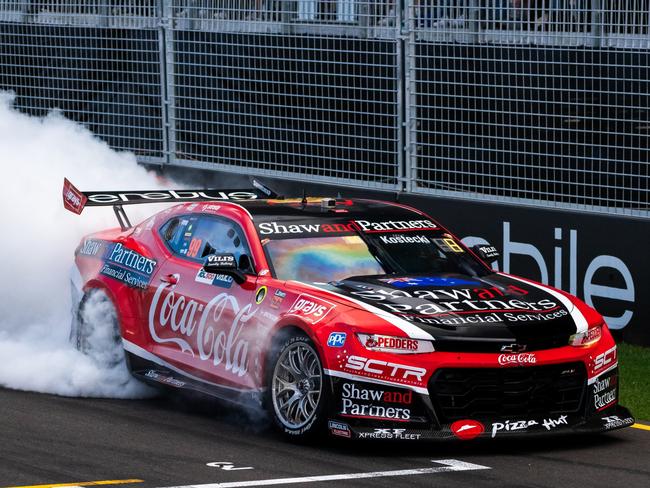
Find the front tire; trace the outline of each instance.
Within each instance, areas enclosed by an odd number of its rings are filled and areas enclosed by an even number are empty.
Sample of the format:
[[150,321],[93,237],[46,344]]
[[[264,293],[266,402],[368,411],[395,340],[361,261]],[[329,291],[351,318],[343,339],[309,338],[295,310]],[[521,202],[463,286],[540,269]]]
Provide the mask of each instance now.
[[288,437],[300,440],[308,439],[322,433],[326,418],[326,406],[329,396],[329,391],[325,382],[324,370],[318,353],[312,341],[303,332],[296,332],[285,336],[278,341],[272,351],[269,363],[267,382],[268,389],[267,406],[276,427]]

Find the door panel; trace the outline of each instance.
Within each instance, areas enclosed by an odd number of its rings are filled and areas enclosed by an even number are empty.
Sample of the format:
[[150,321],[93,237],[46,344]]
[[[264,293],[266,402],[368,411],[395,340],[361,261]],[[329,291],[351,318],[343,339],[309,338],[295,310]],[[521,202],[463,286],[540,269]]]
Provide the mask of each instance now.
[[255,373],[252,369],[251,353],[255,346],[255,331],[257,326],[255,301],[256,277],[248,274],[246,282],[238,285],[230,276],[207,273],[202,268],[204,250],[216,252],[231,252],[239,258],[247,253],[248,248],[241,230],[231,221],[211,216],[199,215],[181,219],[172,233],[163,226],[163,234],[175,254],[161,265],[151,284],[145,320],[151,343],[151,352],[185,372],[200,379],[225,386],[250,388],[256,385]]

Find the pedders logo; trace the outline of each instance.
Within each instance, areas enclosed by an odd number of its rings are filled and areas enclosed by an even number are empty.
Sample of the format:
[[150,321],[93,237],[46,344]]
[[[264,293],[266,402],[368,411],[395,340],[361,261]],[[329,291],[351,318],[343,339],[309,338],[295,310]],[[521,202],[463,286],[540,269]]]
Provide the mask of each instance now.
[[333,303],[308,294],[301,294],[292,305],[287,313],[292,315],[296,315],[313,324],[320,322],[335,306]]
[[537,363],[537,359],[534,353],[522,353],[518,354],[502,354],[498,356],[498,362],[500,366],[522,366],[529,365]]
[[457,437],[462,440],[470,440],[474,439],[482,434],[486,430],[483,424],[479,422],[474,420],[469,419],[467,420],[460,420],[455,422],[451,424],[450,428],[453,434]]
[[167,283],[162,283],[156,290],[149,309],[148,322],[150,335],[154,341],[160,344],[167,343],[175,344],[181,351],[190,353],[194,358],[197,354],[202,361],[210,361],[215,367],[220,366],[238,376],[243,376],[248,372],[249,350],[249,342],[242,337],[242,331],[247,322],[253,317],[257,310],[251,311],[251,304],[240,307],[236,298],[227,293],[221,293],[204,304],[174,292],[173,287],[169,287]]

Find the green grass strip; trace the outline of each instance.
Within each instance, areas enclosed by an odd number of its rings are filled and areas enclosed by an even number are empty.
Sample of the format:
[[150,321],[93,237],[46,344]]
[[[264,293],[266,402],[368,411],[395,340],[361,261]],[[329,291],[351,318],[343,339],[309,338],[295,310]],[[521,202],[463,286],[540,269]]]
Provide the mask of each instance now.
[[637,420],[648,422],[650,419],[650,348],[622,343],[618,345],[618,354],[620,373],[620,403],[624,406],[629,408]]

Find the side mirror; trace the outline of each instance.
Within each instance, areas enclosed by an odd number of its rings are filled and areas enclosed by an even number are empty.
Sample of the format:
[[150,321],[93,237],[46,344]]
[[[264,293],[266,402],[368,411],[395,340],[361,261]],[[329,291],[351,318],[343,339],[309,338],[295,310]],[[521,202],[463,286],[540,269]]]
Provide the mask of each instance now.
[[206,261],[203,266],[203,269],[207,272],[217,274],[224,274],[232,277],[239,284],[245,283],[246,279],[244,273],[239,268],[235,256],[230,253],[224,253],[222,254],[212,254],[208,255]]
[[476,245],[471,247],[471,250],[479,256],[483,260],[487,262],[491,262],[499,258],[500,254],[496,247],[487,244],[485,245]]

